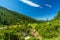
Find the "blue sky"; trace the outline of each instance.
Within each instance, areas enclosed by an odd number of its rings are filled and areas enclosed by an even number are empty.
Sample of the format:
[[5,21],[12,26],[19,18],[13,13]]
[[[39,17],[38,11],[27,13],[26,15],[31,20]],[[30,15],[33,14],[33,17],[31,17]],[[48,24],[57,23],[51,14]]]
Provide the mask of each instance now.
[[0,0],[0,6],[2,6],[11,10],[13,10],[23,14],[31,17],[39,20],[45,20],[48,19],[46,18],[51,19],[55,16],[56,16],[56,15],[58,11],[59,9],[60,11],[60,0]]

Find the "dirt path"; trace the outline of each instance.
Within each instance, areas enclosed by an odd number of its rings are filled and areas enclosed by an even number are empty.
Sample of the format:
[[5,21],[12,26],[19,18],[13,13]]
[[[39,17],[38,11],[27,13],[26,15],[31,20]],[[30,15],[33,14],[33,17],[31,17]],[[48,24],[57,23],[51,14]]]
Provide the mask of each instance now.
[[31,36],[32,35],[40,40],[42,40],[42,38],[38,33],[36,30],[32,30],[31,32]]

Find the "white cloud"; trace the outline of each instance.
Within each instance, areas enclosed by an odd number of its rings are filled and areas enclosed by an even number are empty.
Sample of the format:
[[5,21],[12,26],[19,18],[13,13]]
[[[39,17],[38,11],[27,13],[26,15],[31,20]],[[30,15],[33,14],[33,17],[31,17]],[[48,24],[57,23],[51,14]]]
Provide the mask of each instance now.
[[19,0],[29,5],[34,7],[38,7],[43,8],[41,6],[37,4],[32,2],[33,1],[25,0]]
[[51,8],[52,6],[50,4],[46,4],[44,5]]

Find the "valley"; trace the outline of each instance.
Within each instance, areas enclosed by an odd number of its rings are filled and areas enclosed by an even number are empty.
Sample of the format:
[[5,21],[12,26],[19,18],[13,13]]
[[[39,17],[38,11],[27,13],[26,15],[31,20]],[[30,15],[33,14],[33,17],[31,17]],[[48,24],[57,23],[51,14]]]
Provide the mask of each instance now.
[[30,17],[17,12],[10,10],[7,9],[3,7],[0,7],[0,40],[25,40],[26,37],[28,38],[26,40],[60,40],[60,11],[58,11],[57,15],[51,20],[42,21],[38,20],[35,19]]

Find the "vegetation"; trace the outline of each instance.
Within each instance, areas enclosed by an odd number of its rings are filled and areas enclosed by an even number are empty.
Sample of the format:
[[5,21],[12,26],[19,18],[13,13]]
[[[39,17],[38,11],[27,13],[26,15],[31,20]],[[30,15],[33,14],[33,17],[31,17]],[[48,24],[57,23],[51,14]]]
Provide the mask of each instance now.
[[[34,19],[30,17],[26,16],[22,14],[20,14],[16,12],[9,10],[3,7],[0,7],[0,40],[25,40],[25,37],[29,36],[31,37],[27,40],[40,40],[33,35],[31,33],[33,30],[36,30],[37,33],[38,31],[39,36],[42,36],[42,40],[60,40],[60,35],[59,37],[60,33],[60,14],[59,16],[60,12],[60,10],[58,13],[56,17],[53,18],[55,19],[43,21],[42,22]],[[35,32],[35,31],[34,31],[34,32]]]
[[5,8],[1,7],[0,8],[0,24],[9,25],[21,24],[26,23],[36,23],[40,22],[30,17],[26,16],[22,14],[16,13],[18,12],[11,11]]

